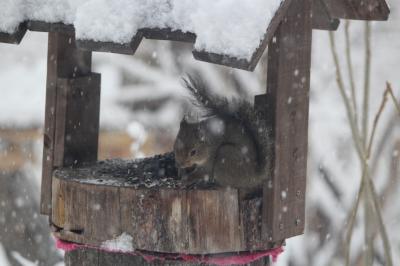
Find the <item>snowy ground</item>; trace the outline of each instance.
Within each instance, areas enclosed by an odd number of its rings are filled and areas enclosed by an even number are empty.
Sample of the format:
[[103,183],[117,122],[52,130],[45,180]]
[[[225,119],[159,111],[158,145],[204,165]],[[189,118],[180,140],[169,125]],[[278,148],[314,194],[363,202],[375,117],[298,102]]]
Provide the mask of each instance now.
[[[345,228],[348,209],[354,199],[359,182],[360,172],[356,155],[352,147],[352,143],[344,109],[335,81],[335,74],[329,48],[327,32],[314,31],[309,143],[309,151],[307,201],[308,227],[305,235],[288,240],[286,251],[279,259],[277,265],[315,266],[332,265],[343,265],[337,253],[341,237]],[[252,94],[259,93],[263,87],[263,76],[266,70],[261,64],[254,73],[235,70],[227,71],[222,67],[194,61],[190,53],[190,46],[166,42],[144,41],[135,57],[95,53],[94,59],[95,71],[102,73],[101,127],[128,130],[132,134],[142,134],[147,131],[158,130],[154,125],[167,129],[171,136],[175,134],[184,104],[182,98],[182,90],[179,79],[181,75],[189,71],[195,71],[203,75],[210,84],[222,91],[232,87],[232,83],[238,84]],[[46,35],[42,33],[28,33],[20,46],[0,45],[0,125],[4,128],[22,128],[42,125],[44,110],[46,59]],[[400,10],[398,4],[391,0],[392,11],[390,21],[373,23],[372,75],[371,80],[371,116],[377,110],[386,81],[391,81],[399,97],[400,79],[398,73],[400,61]],[[390,231],[389,237],[392,243],[392,252],[395,265],[400,265],[400,213],[399,198],[400,186],[398,182],[387,200],[391,203],[383,209],[385,222]],[[394,120],[396,124],[387,138],[381,156],[376,159],[377,166],[374,178],[379,191],[388,183],[388,163],[395,155],[391,149],[400,135],[399,120]],[[362,23],[354,22],[351,27],[356,79],[360,91],[362,86],[363,54]],[[355,235],[352,247],[356,253],[363,249],[363,224],[360,219],[356,225]],[[341,60],[344,64],[343,24],[336,34]],[[386,129],[394,111],[389,103],[381,124],[381,129]],[[0,243],[0,265],[7,265],[2,246]],[[136,107],[146,102],[157,103],[153,108]],[[381,251],[381,241],[376,241],[376,249]],[[378,130],[378,140],[383,134],[383,130]],[[240,94],[244,92],[236,89],[233,93]],[[40,162],[35,167],[40,168]],[[315,221],[316,217],[323,218]],[[23,258],[25,254],[18,254]]]

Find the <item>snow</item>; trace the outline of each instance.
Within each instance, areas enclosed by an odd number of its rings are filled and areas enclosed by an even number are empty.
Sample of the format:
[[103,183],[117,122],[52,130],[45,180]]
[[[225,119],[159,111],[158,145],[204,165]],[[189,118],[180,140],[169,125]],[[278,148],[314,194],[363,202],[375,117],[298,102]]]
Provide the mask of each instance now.
[[114,239],[110,240],[108,240],[102,243],[101,248],[103,248],[109,251],[131,252],[135,250],[134,249],[132,243],[133,239],[132,236],[124,232],[119,236]]
[[22,6],[22,2],[23,4],[24,0],[1,0],[0,3],[0,32],[12,33],[16,30],[18,26],[24,19],[24,12]]
[[0,31],[11,33],[15,30],[19,23],[25,20],[38,20],[48,22],[60,22],[74,25],[78,39],[120,43],[129,43],[140,28],[167,28],[195,33],[197,37],[195,44],[195,50],[228,55],[242,59],[250,60],[251,56],[259,46],[262,40],[270,22],[280,5],[282,0],[165,0],[121,0],[115,1],[97,0],[1,0],[0,7]]
[[25,266],[38,266],[39,264],[39,262],[32,262],[25,258],[19,253],[15,251],[12,251],[11,253],[13,257],[20,265]]
[[10,266],[9,262],[7,258],[6,253],[2,244],[0,242],[0,265],[5,266]]
[[140,151],[143,144],[144,144],[148,137],[148,132],[147,134],[146,130],[142,124],[136,121],[132,121],[127,127],[126,131],[131,137],[134,141],[131,145],[131,150],[133,155],[134,154],[136,158],[142,158],[146,155]]
[[27,19],[33,20],[37,20],[47,22],[62,22],[66,24],[73,24],[76,15],[77,9],[79,6],[84,4],[88,0],[25,0],[26,15]]

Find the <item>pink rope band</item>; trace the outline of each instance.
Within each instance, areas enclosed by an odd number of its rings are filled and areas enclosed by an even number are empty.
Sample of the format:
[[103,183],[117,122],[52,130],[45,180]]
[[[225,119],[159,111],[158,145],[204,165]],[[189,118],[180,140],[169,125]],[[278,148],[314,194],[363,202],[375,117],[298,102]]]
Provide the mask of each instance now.
[[283,251],[283,247],[278,247],[270,250],[244,253],[237,255],[230,255],[222,257],[206,256],[201,255],[179,254],[173,254],[161,253],[156,255],[154,254],[148,254],[144,252],[138,251],[127,252],[119,250],[107,249],[90,245],[85,244],[81,244],[70,242],[64,241],[60,239],[56,238],[56,247],[66,252],[70,252],[77,249],[82,248],[89,248],[103,251],[107,252],[118,253],[123,253],[138,256],[142,256],[147,262],[151,262],[157,260],[165,261],[166,260],[182,260],[186,262],[200,263],[213,264],[218,266],[235,265],[241,265],[250,263],[265,257],[267,256],[271,256],[273,262],[276,262],[277,258]]

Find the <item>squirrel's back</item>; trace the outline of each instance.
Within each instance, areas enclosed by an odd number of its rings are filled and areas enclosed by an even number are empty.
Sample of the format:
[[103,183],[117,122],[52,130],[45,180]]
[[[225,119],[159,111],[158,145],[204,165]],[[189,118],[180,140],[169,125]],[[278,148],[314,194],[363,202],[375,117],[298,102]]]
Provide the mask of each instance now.
[[[259,119],[253,106],[247,101],[239,99],[233,99],[229,102],[227,98],[213,94],[210,90],[200,79],[189,76],[188,78],[184,80],[185,85],[191,94],[196,105],[205,111],[205,117],[217,116],[228,125],[239,125],[235,129],[235,126],[231,128],[227,127],[227,138],[238,138],[242,134],[244,143],[250,140],[253,144],[255,153],[256,167],[258,172],[265,173],[266,161],[266,152],[265,141],[267,132],[264,128],[260,126]],[[239,129],[246,132],[238,132]]]

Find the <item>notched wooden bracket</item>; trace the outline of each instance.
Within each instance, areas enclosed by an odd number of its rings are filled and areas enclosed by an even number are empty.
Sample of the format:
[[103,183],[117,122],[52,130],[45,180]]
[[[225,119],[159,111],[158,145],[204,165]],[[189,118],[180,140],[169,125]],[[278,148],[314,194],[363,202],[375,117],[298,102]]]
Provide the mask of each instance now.
[[314,0],[313,3],[313,9],[312,14],[313,18],[312,23],[313,29],[323,30],[336,31],[340,23],[340,20],[336,18],[333,18],[329,13],[327,8],[325,4],[322,0]]
[[18,28],[14,33],[10,34],[11,33],[0,32],[0,42],[3,43],[15,44],[19,44],[23,38],[27,30],[27,26],[26,23],[21,23],[18,27]]
[[59,32],[70,33],[74,33],[74,26],[69,24],[59,23],[50,23],[41,21],[31,20],[27,22],[27,27],[30,31],[45,32]]
[[121,43],[107,42],[103,42],[88,40],[78,40],[77,39],[76,44],[79,49],[91,51],[104,52],[116,53],[132,55],[135,53],[143,37],[141,33],[139,31],[132,39],[130,43]]
[[188,32],[183,32],[180,30],[173,30],[170,28],[156,29],[158,28],[144,28],[139,31],[142,33],[143,37],[147,39],[166,40],[184,42],[190,43],[194,43],[196,39],[196,35],[194,33]]
[[194,50],[192,53],[195,59],[202,61],[211,63],[216,64],[228,66],[245,70],[249,71],[253,71],[254,69],[252,66],[251,62],[245,59],[239,59],[235,57],[231,57],[227,55],[225,55],[213,53],[202,51],[198,51]]
[[384,21],[388,19],[390,11],[389,7],[385,0],[322,0],[326,6],[328,11],[333,18],[346,19],[367,20],[371,20]]

